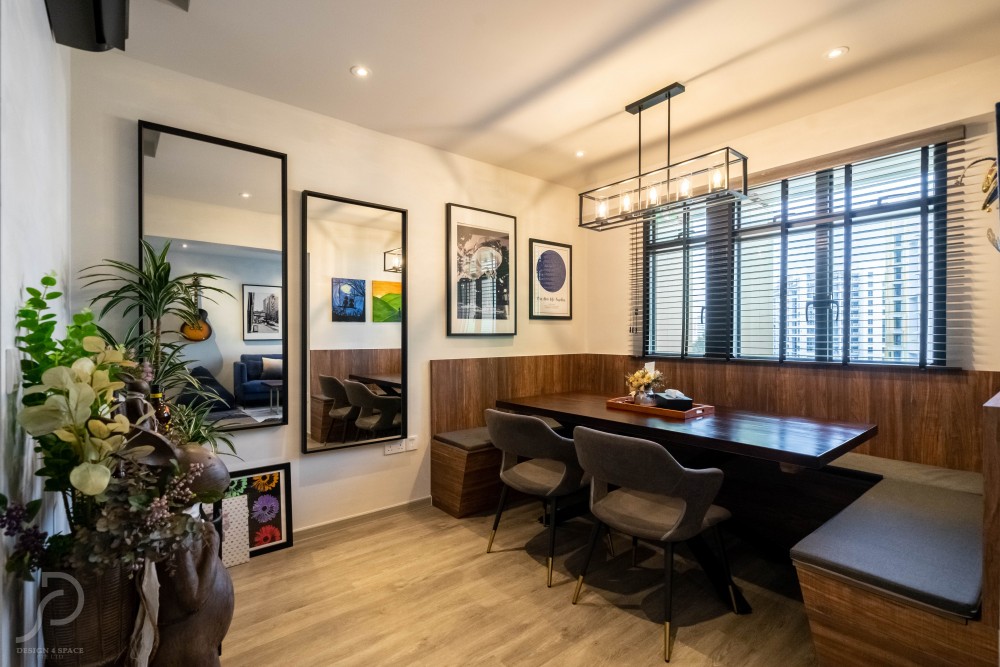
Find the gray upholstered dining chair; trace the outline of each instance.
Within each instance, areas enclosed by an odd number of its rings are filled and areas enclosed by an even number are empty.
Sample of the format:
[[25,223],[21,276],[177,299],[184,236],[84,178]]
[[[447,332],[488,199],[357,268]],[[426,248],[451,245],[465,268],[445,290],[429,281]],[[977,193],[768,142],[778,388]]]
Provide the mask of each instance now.
[[671,602],[674,544],[696,537],[712,527],[720,548],[722,566],[734,612],[736,608],[735,590],[718,524],[731,516],[727,510],[713,504],[724,478],[720,469],[688,469],[679,464],[663,446],[651,441],[606,433],[578,426],[574,431],[574,442],[581,466],[591,477],[591,510],[596,520],[585,560],[573,597],[573,605],[578,602],[584,578],[601,531],[609,527],[632,536],[634,550],[638,539],[662,544],[664,548],[664,660],[669,662],[673,641],[671,630]]
[[[551,588],[556,528],[556,513],[559,499],[580,490],[586,485],[587,479],[577,460],[573,440],[559,436],[541,419],[537,417],[505,413],[488,408],[484,413],[492,444],[502,451],[500,478],[502,482],[501,496],[486,551],[490,552],[507,499],[508,489],[512,488],[525,494],[541,498],[545,506],[549,525],[549,545],[547,561],[547,586]],[[519,461],[519,456],[528,459]]]
[[351,405],[345,388],[341,380],[333,376],[319,375],[319,382],[323,394],[329,398],[333,399],[333,403],[329,411],[330,424],[322,442],[328,442],[334,427],[338,423],[342,425],[342,434],[341,441],[346,443],[347,427],[356,420],[361,411],[360,407]]
[[384,433],[400,429],[402,416],[401,414],[402,400],[399,396],[382,396],[373,394],[367,386],[359,382],[344,379],[343,384],[351,405],[360,408],[360,412],[354,422],[359,431],[368,431],[375,437],[380,433]]

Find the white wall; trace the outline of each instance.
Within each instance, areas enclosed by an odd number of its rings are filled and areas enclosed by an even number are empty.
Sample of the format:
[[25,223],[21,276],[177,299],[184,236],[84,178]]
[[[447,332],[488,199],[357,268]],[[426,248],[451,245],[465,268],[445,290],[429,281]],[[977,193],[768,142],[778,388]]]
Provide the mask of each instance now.
[[[928,128],[972,120],[968,129],[977,136],[968,143],[986,155],[996,155],[995,126],[984,117],[993,113],[994,103],[1000,100],[1000,56],[858,100],[742,137],[715,137],[710,145],[689,147],[693,155],[728,145],[748,155],[751,173]],[[591,267],[587,274],[588,304],[588,352],[622,354],[628,352],[627,304],[620,296],[628,292],[628,231],[623,229],[600,233],[601,243],[587,243],[583,266]],[[969,260],[963,263],[972,276],[972,350],[963,354],[966,369],[1000,370],[1000,345],[996,344],[995,332],[1000,330],[1000,307],[996,291],[1000,280],[1000,255],[988,245],[984,235],[987,226],[997,227],[998,218],[996,209],[990,214],[973,211],[968,217]],[[982,172],[972,172],[967,180],[979,184]]]
[[[236,442],[244,467],[291,459],[294,482],[294,524],[299,529],[425,497],[429,494],[429,359],[441,358],[586,352],[587,284],[577,272],[573,321],[529,321],[527,307],[527,238],[531,237],[583,246],[587,233],[576,229],[576,192],[412,142],[396,139],[291,106],[137,62],[117,53],[93,54],[78,52],[72,58],[72,175],[74,266],[75,270],[108,257],[136,260],[136,122],[139,118],[289,153],[289,386],[290,426],[239,433]],[[299,456],[301,391],[299,195],[304,188],[408,209],[409,331],[408,405],[411,433],[419,436],[418,451],[384,457],[380,445]],[[517,216],[518,335],[504,338],[447,338],[445,334],[445,204],[452,201]],[[85,305],[88,294],[77,285],[74,304]]]
[[[0,349],[5,354],[14,347],[15,313],[22,300],[24,286],[35,286],[45,273],[54,269],[65,282],[69,272],[69,142],[68,138],[69,58],[62,47],[57,47],[50,37],[44,2],[4,2],[0,4]],[[4,387],[0,410],[0,450],[0,491],[11,498],[26,501],[41,496],[38,480],[33,477],[36,457],[15,425],[14,414],[20,397],[6,392],[10,374],[19,380],[19,370],[7,367],[5,361],[0,364],[0,386]],[[28,590],[22,607],[31,614],[26,620],[20,602],[23,594],[20,583],[4,572],[0,609],[0,665],[36,663],[28,656],[16,654],[14,637],[23,633],[34,619],[35,590]],[[60,530],[53,512],[44,520],[46,531]],[[5,561],[8,540],[0,538],[0,561]],[[59,305],[55,308],[61,321],[65,321],[66,309]]]

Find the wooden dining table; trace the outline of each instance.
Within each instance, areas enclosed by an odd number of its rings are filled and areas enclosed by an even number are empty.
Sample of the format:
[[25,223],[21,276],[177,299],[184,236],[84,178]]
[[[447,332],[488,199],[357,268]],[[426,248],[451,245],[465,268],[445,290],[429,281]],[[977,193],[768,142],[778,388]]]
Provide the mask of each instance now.
[[369,374],[351,373],[348,378],[366,384],[373,384],[384,390],[387,394],[394,395],[401,395],[402,389],[402,381],[401,374]]
[[599,430],[648,439],[661,443],[687,446],[774,462],[782,465],[787,472],[801,467],[818,469],[875,436],[878,430],[876,425],[777,415],[716,406],[714,414],[688,419],[671,418],[607,407],[607,396],[577,392],[571,392],[502,399],[496,401],[496,407],[514,412],[550,417],[567,426],[585,426]]
[[579,426],[651,440],[663,445],[685,466],[693,468],[718,468],[724,471],[724,481],[716,502],[731,511],[730,530],[775,557],[788,558],[788,549],[870,489],[881,477],[835,466],[837,458],[877,435],[877,425],[761,413],[756,411],[716,406],[714,414],[684,420],[608,408],[608,396],[576,392],[497,399],[495,407],[523,414],[551,417],[567,428]]

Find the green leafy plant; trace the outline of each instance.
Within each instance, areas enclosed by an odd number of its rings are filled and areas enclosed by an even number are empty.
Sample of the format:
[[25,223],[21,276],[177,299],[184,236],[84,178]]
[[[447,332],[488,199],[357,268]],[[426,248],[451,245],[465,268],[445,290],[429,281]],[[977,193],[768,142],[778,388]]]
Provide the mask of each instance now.
[[235,454],[235,449],[231,436],[227,433],[218,429],[208,418],[212,405],[209,401],[187,405],[179,404],[172,407],[171,430],[171,438],[181,444],[197,443],[209,445],[213,451],[218,451],[221,445],[225,445],[231,453]]
[[[219,275],[195,272],[174,276],[167,257],[171,245],[168,241],[158,253],[147,241],[141,240],[142,261],[139,266],[118,260],[107,260],[84,270],[85,287],[100,286],[110,288],[92,298],[92,305],[104,302],[99,312],[100,319],[119,308],[124,319],[135,318],[129,326],[124,344],[139,357],[149,361],[153,369],[153,382],[167,388],[174,388],[186,384],[199,388],[201,384],[188,373],[179,356],[185,344],[178,340],[165,342],[165,335],[178,333],[164,328],[171,316],[191,325],[196,325],[200,319],[193,282],[220,279]],[[232,296],[227,290],[202,283],[201,291],[223,295]]]

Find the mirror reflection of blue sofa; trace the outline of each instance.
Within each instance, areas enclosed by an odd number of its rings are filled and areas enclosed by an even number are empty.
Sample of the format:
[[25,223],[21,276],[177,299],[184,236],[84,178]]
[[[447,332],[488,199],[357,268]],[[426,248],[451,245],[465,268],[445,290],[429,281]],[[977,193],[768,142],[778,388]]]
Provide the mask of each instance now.
[[[246,354],[240,355],[240,360],[234,363],[234,391],[237,404],[241,406],[268,405],[270,396],[270,387],[264,384],[262,380],[283,380],[283,356],[280,352],[276,354]],[[285,388],[282,388],[282,396]],[[268,362],[264,359],[273,360]]]

